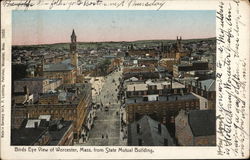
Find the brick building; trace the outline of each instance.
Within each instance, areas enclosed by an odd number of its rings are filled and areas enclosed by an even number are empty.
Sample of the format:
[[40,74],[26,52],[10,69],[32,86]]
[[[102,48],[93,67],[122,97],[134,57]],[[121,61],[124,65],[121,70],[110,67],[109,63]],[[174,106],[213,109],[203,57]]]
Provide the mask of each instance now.
[[34,101],[37,101],[38,99],[39,94],[44,93],[46,93],[50,91],[54,90],[62,84],[62,80],[60,79],[52,79],[36,77],[34,78],[25,78],[18,80],[14,81],[14,88],[13,90],[14,94],[17,93],[25,92],[24,89],[25,88],[28,90],[26,91],[30,93],[28,94],[33,94],[34,98]]
[[[64,90],[66,94],[60,95],[60,94],[52,96],[53,97],[48,96],[42,97],[40,103],[32,104],[26,104],[23,106],[16,105],[12,107],[12,116],[14,117],[12,123],[13,126],[18,126],[23,118],[37,118],[41,115],[51,115],[52,120],[61,119],[73,121],[74,133],[74,139],[77,140],[84,137],[82,134],[83,130],[86,130],[86,125],[87,127],[92,126],[88,123],[93,123],[93,116],[88,116],[91,112],[92,108],[92,104],[91,85],[86,83],[87,84],[65,84],[60,86],[57,90]],[[55,99],[52,102],[51,99]],[[57,103],[51,103],[53,102],[59,102]]]
[[45,60],[43,58],[43,63],[41,69],[42,67],[42,70],[40,74],[44,77],[51,79],[58,78],[62,79],[63,83],[66,84],[73,84],[77,82],[77,80],[80,81],[77,78],[77,76],[81,76],[80,74],[80,70],[78,62],[77,44],[76,35],[74,29],[71,36],[70,50],[70,54],[69,55],[70,59],[66,59],[58,63],[51,63],[45,64]]
[[122,74],[124,80],[134,77],[138,78],[139,80],[152,79],[158,79],[160,77],[159,73],[155,68],[151,66],[152,67],[130,67],[124,68],[123,72],[123,76]]
[[187,93],[187,90],[184,85],[181,84],[177,82],[172,82],[172,80],[148,80],[146,81],[129,81],[125,82],[124,86],[126,95],[125,94],[126,98],[139,97],[141,97],[149,95],[157,95],[161,96],[171,94],[183,94]]
[[173,65],[173,76],[176,77],[184,77],[186,72],[193,71],[204,70],[208,70],[208,62],[198,61],[193,61],[193,62],[181,64],[177,64]]
[[192,94],[188,93],[187,94],[179,95],[180,94],[172,95],[166,95],[162,96],[156,95],[151,95],[140,97],[127,98],[125,101],[127,121],[130,123],[139,119],[144,115],[149,115],[156,120],[164,124],[170,123],[174,123],[174,118],[178,113],[181,109],[189,110],[190,109],[199,109],[200,107],[199,99]]
[[205,109],[215,109],[216,105],[216,95],[215,80],[213,79],[206,79],[208,80],[196,81],[191,81],[188,83],[186,85],[189,92],[192,92],[204,98],[204,105]]

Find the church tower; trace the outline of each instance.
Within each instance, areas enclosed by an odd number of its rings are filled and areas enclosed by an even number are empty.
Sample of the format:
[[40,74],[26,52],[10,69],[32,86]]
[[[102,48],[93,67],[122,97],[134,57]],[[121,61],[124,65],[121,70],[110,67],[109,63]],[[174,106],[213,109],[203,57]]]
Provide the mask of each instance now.
[[74,29],[73,29],[71,37],[70,52],[71,64],[76,67],[78,67],[78,53],[76,51],[76,43],[77,45],[76,38],[77,38],[75,33]]
[[182,48],[183,50],[182,45],[182,41],[181,43],[182,39],[181,35],[179,39],[177,35],[177,52],[182,52]]

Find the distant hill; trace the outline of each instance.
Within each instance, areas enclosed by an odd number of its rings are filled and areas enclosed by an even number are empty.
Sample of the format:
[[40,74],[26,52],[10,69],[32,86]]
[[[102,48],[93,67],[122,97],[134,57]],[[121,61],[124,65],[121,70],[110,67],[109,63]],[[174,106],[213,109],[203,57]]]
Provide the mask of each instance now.
[[[173,43],[177,40],[139,40],[135,41],[125,41],[115,42],[111,41],[107,42],[78,42],[77,44],[78,49],[91,48],[107,47],[108,48],[119,48],[133,44],[140,47],[145,45],[149,47],[157,45],[161,43],[161,42],[166,43]],[[12,47],[15,49],[28,49],[26,50],[33,49],[39,49],[37,48],[44,49],[59,49],[57,48],[64,49],[69,49],[69,46],[70,42],[68,43],[59,43],[49,44],[31,45],[13,45]],[[187,43],[199,41],[214,41],[217,39],[214,37],[210,38],[198,39],[183,39],[182,41],[184,44]]]

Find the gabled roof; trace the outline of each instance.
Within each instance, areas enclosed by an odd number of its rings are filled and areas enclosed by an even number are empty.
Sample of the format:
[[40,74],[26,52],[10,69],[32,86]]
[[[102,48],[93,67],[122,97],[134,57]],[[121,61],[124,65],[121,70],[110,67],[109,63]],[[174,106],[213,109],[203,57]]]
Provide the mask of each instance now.
[[215,80],[213,79],[210,79],[206,80],[200,81],[201,83],[202,89],[205,89],[205,85],[206,86],[206,90],[209,91],[215,91]]
[[216,129],[216,125],[215,110],[191,110],[188,115],[188,118],[189,124],[194,136],[202,136],[215,135]]
[[[164,139],[167,139],[168,143],[169,146],[173,146],[174,144],[173,140],[170,135],[166,127],[162,124],[161,125],[161,133],[158,132],[158,126],[159,122],[156,121],[149,117],[150,116],[145,115],[139,120],[128,125],[128,145],[131,146],[138,146],[139,144],[138,139],[141,139],[142,141],[142,145],[145,146],[164,146]],[[138,123],[140,127],[140,133],[137,133],[137,127]]]

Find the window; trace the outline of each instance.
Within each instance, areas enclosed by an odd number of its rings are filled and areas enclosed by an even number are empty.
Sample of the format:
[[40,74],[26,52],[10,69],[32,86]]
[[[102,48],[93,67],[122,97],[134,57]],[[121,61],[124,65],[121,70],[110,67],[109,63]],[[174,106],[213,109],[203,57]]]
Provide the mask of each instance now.
[[143,101],[148,101],[148,97],[143,97]]

